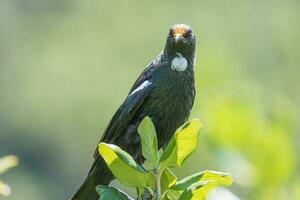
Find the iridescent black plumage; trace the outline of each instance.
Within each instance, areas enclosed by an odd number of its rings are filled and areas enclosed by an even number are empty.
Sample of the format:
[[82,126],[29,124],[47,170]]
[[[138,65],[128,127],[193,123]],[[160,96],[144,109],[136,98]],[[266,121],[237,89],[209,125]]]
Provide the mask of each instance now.
[[[194,65],[195,37],[189,27],[185,25],[174,25],[170,30],[165,47],[162,53],[155,59],[148,66],[142,73],[134,84],[125,100],[111,120],[103,135],[101,142],[112,143],[117,145],[128,152],[137,162],[142,163],[143,159],[141,152],[140,139],[137,130],[139,124],[145,116],[149,116],[152,120],[155,126],[157,134],[159,148],[164,147],[168,142],[177,128],[181,125],[188,119],[193,103],[195,95],[194,80]],[[114,178],[96,150],[94,157],[95,160],[85,181],[72,199],[84,200],[87,199],[97,199],[94,187],[99,184],[106,185]],[[171,67],[173,59],[179,55],[187,60],[187,67],[182,71],[178,71]]]

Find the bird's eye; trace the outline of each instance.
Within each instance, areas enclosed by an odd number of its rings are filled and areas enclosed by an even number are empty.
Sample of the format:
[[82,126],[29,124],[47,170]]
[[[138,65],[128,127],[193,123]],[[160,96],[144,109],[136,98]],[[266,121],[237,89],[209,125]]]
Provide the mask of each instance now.
[[186,37],[190,37],[192,35],[192,31],[190,30],[188,30],[186,34]]
[[173,30],[171,28],[169,31],[169,35],[172,35],[173,34]]

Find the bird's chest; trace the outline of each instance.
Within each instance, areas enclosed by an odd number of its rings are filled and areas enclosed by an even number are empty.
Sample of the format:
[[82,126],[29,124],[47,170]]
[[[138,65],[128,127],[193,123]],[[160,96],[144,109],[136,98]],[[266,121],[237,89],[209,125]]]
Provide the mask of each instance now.
[[145,111],[152,119],[156,127],[158,136],[159,143],[162,143],[159,141],[165,141],[169,139],[176,129],[186,121],[189,116],[195,95],[194,82],[193,76],[189,74],[183,74],[183,72],[172,72],[166,74],[157,81],[155,86],[149,97],[146,102]]

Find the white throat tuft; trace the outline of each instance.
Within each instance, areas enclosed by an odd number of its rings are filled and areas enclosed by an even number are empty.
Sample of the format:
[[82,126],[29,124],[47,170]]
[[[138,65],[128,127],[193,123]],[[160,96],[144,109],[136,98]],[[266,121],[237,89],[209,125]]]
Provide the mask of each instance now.
[[183,54],[179,53],[175,53],[178,55],[172,60],[171,67],[172,70],[183,71],[186,69],[188,64],[186,58],[181,55]]

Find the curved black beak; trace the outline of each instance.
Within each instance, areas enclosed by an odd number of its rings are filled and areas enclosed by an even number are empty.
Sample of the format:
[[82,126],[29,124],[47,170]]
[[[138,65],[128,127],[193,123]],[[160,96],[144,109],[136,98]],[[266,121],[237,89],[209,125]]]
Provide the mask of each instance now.
[[184,39],[185,38],[181,35],[176,35],[173,37],[175,42],[178,43],[180,41]]

